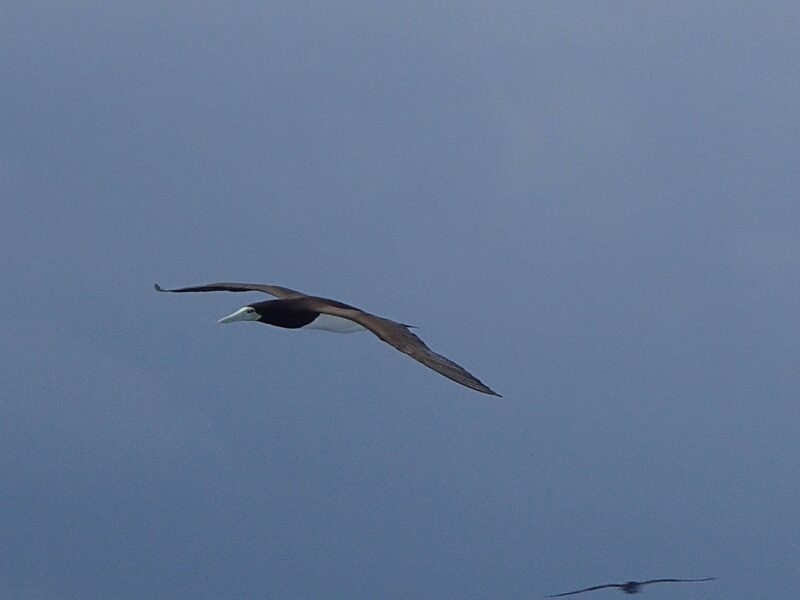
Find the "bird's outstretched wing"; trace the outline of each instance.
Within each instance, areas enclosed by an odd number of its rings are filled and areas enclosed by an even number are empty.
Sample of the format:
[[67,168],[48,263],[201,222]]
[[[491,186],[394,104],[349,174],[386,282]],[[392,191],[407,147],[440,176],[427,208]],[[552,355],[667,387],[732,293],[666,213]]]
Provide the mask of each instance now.
[[443,356],[433,351],[405,325],[391,320],[376,316],[358,309],[335,306],[329,305],[325,299],[308,297],[309,307],[318,312],[337,316],[351,320],[363,326],[382,340],[426,366],[446,377],[460,384],[477,391],[491,395],[502,397],[494,391],[459,365]]
[[594,586],[574,591],[557,594],[546,596],[552,598],[559,597],[581,593],[600,589],[612,587],[622,587],[622,584],[604,584],[602,585]]
[[266,293],[280,299],[306,297],[307,295],[301,292],[287,288],[278,286],[260,284],[244,283],[219,282],[195,286],[172,289],[164,289],[158,283],[154,284],[155,290],[159,292],[184,293],[185,292],[213,292],[217,291],[240,292],[249,292],[253,291]]
[[715,577],[709,577],[711,578],[689,579],[677,579],[675,578],[657,579],[645,581],[640,582],[640,585],[655,583],[668,582],[698,582],[715,580]]

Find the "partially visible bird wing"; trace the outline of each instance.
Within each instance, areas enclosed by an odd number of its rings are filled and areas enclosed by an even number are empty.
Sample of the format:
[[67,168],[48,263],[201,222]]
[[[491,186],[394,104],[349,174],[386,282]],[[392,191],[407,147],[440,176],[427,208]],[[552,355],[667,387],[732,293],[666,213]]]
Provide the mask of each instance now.
[[651,580],[640,582],[640,585],[655,583],[666,582],[698,582],[716,580],[715,576],[710,578],[692,579],[678,579],[672,578]]
[[564,596],[586,592],[605,588],[614,587],[622,587],[622,584],[603,584],[605,585],[600,585],[569,592],[546,596],[551,598]]
[[309,298],[310,306],[315,310],[321,313],[342,317],[358,323],[370,331],[383,341],[444,376],[464,386],[480,392],[500,397],[500,394],[495,392],[459,365],[443,356],[433,351],[418,337],[403,324],[367,313],[358,309],[343,308],[328,304],[324,299],[314,298]]
[[195,286],[172,289],[164,289],[158,284],[154,285],[155,290],[159,292],[170,292],[174,293],[195,292],[212,292],[217,291],[240,292],[248,292],[253,291],[262,292],[273,296],[282,299],[302,297],[308,296],[301,292],[284,287],[260,284],[244,283],[219,282]]

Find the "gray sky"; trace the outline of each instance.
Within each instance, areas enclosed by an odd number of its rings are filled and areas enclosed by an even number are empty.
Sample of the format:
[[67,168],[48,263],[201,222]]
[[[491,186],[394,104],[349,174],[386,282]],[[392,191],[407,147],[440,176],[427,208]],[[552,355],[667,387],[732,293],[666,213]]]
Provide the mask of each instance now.
[[[648,598],[795,598],[800,591],[800,438],[798,318],[800,251],[800,81],[797,3],[477,3],[49,2],[6,2],[0,20],[0,165],[3,292],[0,402],[0,599],[525,599],[610,581],[663,577],[720,577],[718,582],[647,588]],[[270,282],[328,296],[419,327],[421,337],[506,396],[501,401],[457,386],[365,334],[345,336],[243,325],[217,326],[214,321],[259,296],[231,295],[163,296],[152,292],[153,281],[175,287],[223,279]]]

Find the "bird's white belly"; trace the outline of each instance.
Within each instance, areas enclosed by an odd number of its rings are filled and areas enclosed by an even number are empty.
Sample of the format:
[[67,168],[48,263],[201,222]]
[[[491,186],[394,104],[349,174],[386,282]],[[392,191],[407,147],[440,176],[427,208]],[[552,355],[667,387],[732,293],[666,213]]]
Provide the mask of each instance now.
[[339,333],[351,333],[366,330],[362,326],[350,320],[337,316],[324,314],[320,314],[316,319],[302,328],[305,329],[315,329]]

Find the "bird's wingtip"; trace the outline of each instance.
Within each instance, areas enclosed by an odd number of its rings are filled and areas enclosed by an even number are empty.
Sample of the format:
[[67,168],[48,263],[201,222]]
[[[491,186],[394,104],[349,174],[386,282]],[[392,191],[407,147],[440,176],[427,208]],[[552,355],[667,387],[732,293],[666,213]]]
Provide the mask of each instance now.
[[158,283],[154,283],[154,290],[158,292],[162,292],[165,291]]

